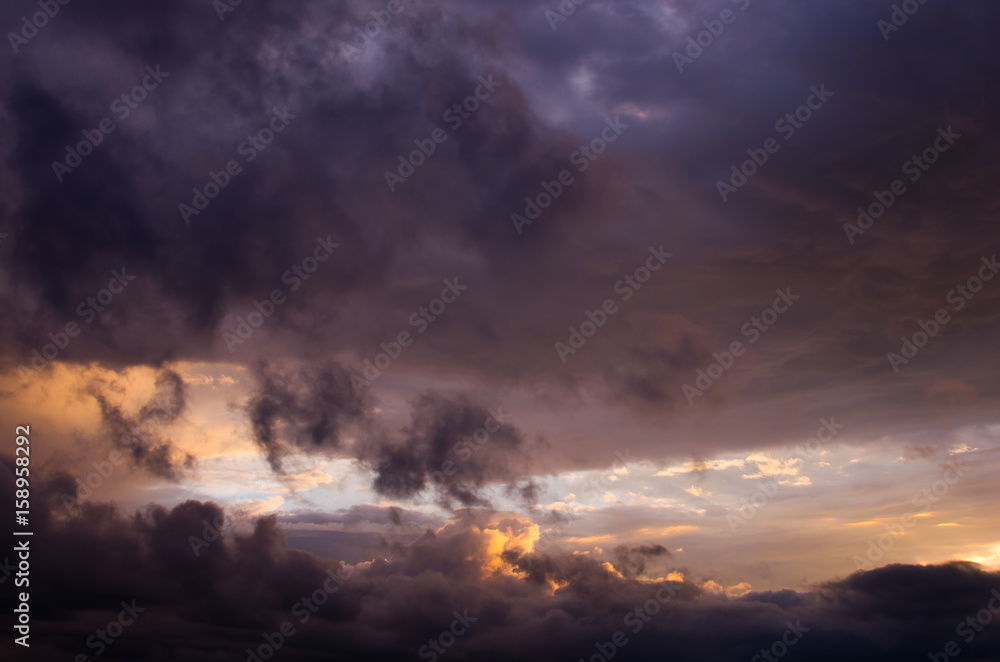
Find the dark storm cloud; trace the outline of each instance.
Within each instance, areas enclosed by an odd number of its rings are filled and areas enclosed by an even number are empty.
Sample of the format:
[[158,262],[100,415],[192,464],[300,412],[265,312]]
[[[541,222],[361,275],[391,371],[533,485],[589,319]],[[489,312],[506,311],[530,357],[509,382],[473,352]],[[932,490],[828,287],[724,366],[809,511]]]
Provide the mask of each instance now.
[[[73,0],[0,69],[0,235],[0,368],[22,365],[70,320],[83,329],[55,360],[115,367],[202,360],[251,366],[252,390],[244,410],[254,439],[276,472],[290,453],[351,457],[373,473],[377,493],[401,501],[429,494],[443,506],[486,506],[497,485],[534,507],[545,470],[607,467],[619,442],[637,456],[710,458],[723,451],[807,439],[819,417],[838,415],[857,442],[995,421],[1000,279],[985,284],[897,376],[885,359],[1000,247],[996,178],[1000,7],[976,0],[927,3],[886,41],[878,30],[891,2],[586,1],[553,32],[545,14],[559,1],[408,1],[350,62],[342,49],[387,1],[242,3],[221,22],[211,1],[147,2]],[[196,554],[191,542],[224,514],[216,504],[195,502],[125,514],[89,498],[67,518],[61,496],[77,490],[69,475],[46,476],[32,465],[32,659],[70,659],[130,599],[146,610],[102,659],[242,660],[286,619],[300,630],[280,653],[285,659],[410,660],[464,610],[477,619],[444,660],[589,659],[621,630],[630,640],[615,659],[750,660],[793,625],[805,631],[787,659],[911,661],[945,648],[961,622],[987,607],[1000,576],[973,565],[891,566],[797,591],[726,597],[687,581],[667,603],[646,579],[684,571],[664,547],[640,542],[599,554],[526,553],[514,540],[535,533],[521,515],[466,509],[447,520],[373,506],[332,514],[302,513],[258,519],[250,533],[213,540]],[[151,400],[132,411],[108,385],[94,385],[104,436],[145,471],[177,480],[190,465],[166,435],[190,405],[179,374],[163,371]],[[734,341],[785,286],[803,298],[690,408],[680,390]],[[350,376],[403,330],[416,336],[378,386],[413,399],[408,422],[396,427],[374,416],[377,393],[355,392]],[[146,66],[170,73],[61,183],[53,169],[144,75]],[[722,10],[746,2],[746,8],[682,74],[672,56]],[[418,337],[410,316],[457,276],[470,291]],[[774,135],[781,148],[723,203],[716,184]],[[287,297],[234,353],[221,338],[278,287]],[[520,235],[510,221],[565,168],[575,179]],[[620,307],[564,364],[554,349],[610,298]],[[625,302],[615,284],[644,265],[649,247],[663,245],[674,257]],[[898,178],[908,189],[865,233],[848,236],[844,229]],[[136,279],[88,322],[77,307],[105,287],[111,269],[127,269]],[[914,182],[901,167],[950,128],[962,137]],[[344,562],[353,565],[343,586],[303,624],[293,613]],[[448,138],[391,192],[385,178],[439,127]],[[834,94],[787,140],[774,123],[803,104],[815,85]],[[472,446],[503,390],[533,405]],[[628,126],[583,172],[569,160],[617,118]],[[500,84],[458,128],[448,127],[444,112],[474,95],[484,75]],[[290,117],[287,127],[251,159],[239,147],[277,112]],[[198,215],[180,215],[232,159],[242,168]],[[288,279],[321,238],[342,247],[307,278]],[[994,659],[1000,646],[993,626],[960,646],[966,659]],[[0,6],[0,29],[14,31],[39,5],[18,0]],[[544,416],[566,425],[547,445],[526,442]],[[615,524],[648,523],[639,509],[619,507]],[[12,460],[0,461],[0,494],[13,492]],[[903,455],[934,457],[936,440],[910,444]],[[558,524],[570,516],[551,509],[540,521]]]
[[[369,388],[356,388],[350,371],[336,362],[283,370],[262,362],[252,367],[252,394],[243,406],[253,437],[274,470],[281,472],[283,458],[295,452],[354,457],[374,473],[373,488],[379,494],[400,499],[411,499],[430,487],[443,505],[490,505],[482,490],[492,484],[507,484],[507,493],[530,505],[536,502],[540,487],[533,481],[518,482],[527,474],[528,449],[523,435],[503,407],[487,407],[464,395],[448,396],[434,392],[424,393],[411,403],[409,423],[397,431],[373,421],[373,397]],[[344,429],[350,427],[355,438],[351,444],[344,443]]]
[[185,470],[193,467],[194,457],[189,454],[183,456],[174,446],[171,440],[163,438],[161,428],[173,423],[182,413],[186,406],[186,392],[184,382],[176,372],[164,369],[156,378],[154,395],[142,406],[136,415],[130,415],[109,399],[110,394],[103,391],[101,385],[95,384],[90,387],[90,393],[100,406],[102,434],[116,450],[124,450],[135,466],[146,470],[155,475],[177,481]]
[[[379,560],[342,569],[339,561],[289,549],[274,516],[257,520],[251,532],[212,541],[195,555],[190,541],[225,514],[215,504],[190,501],[168,510],[156,506],[128,516],[106,505],[85,503],[76,517],[64,518],[59,507],[60,492],[74,489],[68,476],[36,482],[31,547],[32,659],[53,660],[89,652],[86,639],[113,619],[124,599],[145,610],[103,654],[108,659],[246,659],[246,648],[256,648],[286,620],[296,628],[280,655],[289,660],[325,659],[334,648],[341,660],[411,660],[421,646],[450,625],[455,610],[477,620],[448,652],[448,659],[535,660],[588,658],[620,630],[629,640],[615,656],[627,661],[667,655],[675,659],[715,661],[748,658],[773,645],[792,625],[802,635],[791,649],[797,657],[813,660],[914,660],[955,639],[969,658],[989,657],[997,646],[996,632],[989,626],[967,643],[956,636],[957,627],[989,606],[1000,577],[971,564],[888,567],[820,585],[810,592],[751,593],[738,599],[717,597],[690,583],[651,583],[618,576],[595,559],[577,555],[524,554],[513,547],[501,557],[519,575],[484,573],[483,561],[493,558],[485,528],[504,529],[517,521],[484,511],[463,511],[447,526],[395,547],[391,561]],[[0,463],[0,490],[13,490],[13,461],[9,456]],[[657,547],[631,549],[630,553],[650,557],[666,556]],[[311,597],[325,586],[334,590],[321,605]]]
[[280,472],[282,456],[294,449],[305,452],[329,452],[340,448],[344,426],[364,422],[369,414],[368,391],[356,391],[352,385],[350,372],[338,363],[330,362],[316,366],[304,366],[295,371],[289,371],[260,362],[253,367],[254,391],[245,407],[255,441],[260,446],[272,468]]
[[[443,504],[459,503],[464,506],[489,504],[481,489],[492,483],[514,482],[525,472],[526,448],[523,435],[502,410],[488,408],[464,398],[448,399],[437,393],[428,393],[418,398],[413,404],[410,424],[398,437],[374,435],[360,456],[375,472],[373,487],[378,493],[397,498],[412,498],[428,487],[433,487]],[[528,498],[534,495],[531,484],[520,488],[523,497]]]
[[627,578],[633,578],[644,575],[648,576],[646,565],[657,559],[670,559],[673,555],[662,545],[657,544],[653,545],[644,545],[633,547],[622,545],[615,547],[613,554],[614,559],[613,563],[616,569]]
[[[45,77],[65,64],[54,52],[58,45],[24,54],[38,59],[16,67],[8,86],[7,108],[19,134],[10,165],[20,179],[25,201],[12,220],[18,248],[12,257],[22,286],[39,294],[51,318],[19,330],[22,343],[44,336],[45,325],[72,316],[73,307],[100,272],[125,264],[137,275],[129,316],[102,314],[93,328],[116,339],[111,352],[85,334],[70,359],[99,358],[110,362],[143,363],[201,353],[228,305],[247,307],[279,285],[282,273],[311,253],[315,237],[332,234],[341,241],[357,241],[357,226],[338,207],[334,187],[313,175],[317,153],[287,172],[282,165],[307,133],[291,138],[292,128],[244,170],[189,228],[178,215],[178,202],[191,202],[191,186],[203,187],[211,171],[222,171],[230,158],[245,159],[235,151],[248,134],[267,126],[273,109],[291,105],[282,91],[248,93],[262,73],[253,62],[253,50],[259,43],[237,16],[222,30],[209,4],[200,12],[193,3],[161,22],[159,17],[124,3],[89,11],[81,5],[77,22],[52,25],[75,41],[90,41],[95,34],[116,34],[121,41],[111,44],[99,39],[89,48],[117,53],[134,66],[99,73],[90,89]],[[113,116],[106,103],[132,88],[145,66],[158,64],[170,74],[130,117],[117,120],[117,128],[60,184],[52,172],[51,162],[65,159],[65,144],[75,144],[105,116]],[[340,257],[313,278],[325,281],[327,294],[352,289],[378,271],[383,248],[375,243],[368,252]],[[260,26],[286,24],[289,17],[261,7],[256,16]],[[162,37],[133,41],[126,34],[144,25]],[[204,139],[198,133],[215,131],[219,114],[235,119],[227,129]],[[212,44],[221,57],[205,57],[189,40]],[[292,219],[280,238],[269,234],[279,219]],[[211,96],[195,91],[204,85],[216,91]]]
[[[996,89],[998,8],[971,1],[926,5],[886,42],[875,23],[892,9],[849,0],[825,5],[754,2],[681,74],[672,56],[729,3],[586,3],[553,32],[544,14],[556,3],[407,3],[353,61],[343,61],[343,47],[383,4],[242,5],[220,22],[210,4],[189,2],[168,10],[119,1],[93,5],[75,0],[18,56],[0,81],[11,151],[3,167],[10,183],[4,209],[9,290],[1,299],[7,366],[22,362],[124,263],[137,278],[59,358],[130,366],[185,359],[317,361],[335,354],[359,365],[409,326],[409,315],[435,296],[442,278],[459,277],[470,289],[391,369],[401,375],[452,374],[481,385],[525,388],[572,408],[595,396],[630,425],[697,429],[662,443],[636,444],[642,454],[712,452],[754,443],[768,428],[743,436],[745,409],[794,399],[803,419],[828,415],[831,402],[851,407],[856,432],[902,432],[939,424],[918,402],[941,373],[968,382],[979,395],[969,417],[996,409],[997,387],[988,368],[996,350],[984,331],[996,323],[1000,288],[988,284],[897,377],[885,358],[1000,246],[995,220]],[[775,287],[801,292],[802,301],[691,410],[680,390],[741,335],[740,326],[769,306]],[[61,184],[51,167],[148,65],[160,64],[171,75]],[[563,365],[554,349],[639,266],[648,246],[663,244],[675,257]],[[410,494],[426,481],[426,457],[392,441],[382,441],[385,490]],[[233,356],[220,336],[277,287],[288,299]],[[746,185],[722,203],[715,183],[773,135],[782,146]],[[908,192],[852,246],[842,227],[900,177]],[[243,171],[187,226],[176,209],[233,158]],[[901,173],[901,165],[949,125],[963,137],[914,183]],[[509,219],[566,168],[576,179],[520,236]],[[585,172],[577,172],[569,157],[617,116],[629,127]],[[237,146],[286,105],[295,118],[251,163]],[[384,178],[438,127],[448,138],[392,193]],[[293,292],[281,276],[309,256],[318,235],[343,246]],[[787,141],[774,126],[822,84],[834,95]],[[449,128],[443,113],[472,94],[488,74],[501,84],[459,128]],[[557,439],[548,455],[556,463],[570,456]],[[453,499],[474,504],[476,491],[457,487]],[[258,440],[272,453],[266,411]]]
[[[305,256],[313,237],[331,232],[350,249],[316,274],[270,324],[292,335],[277,353],[300,353],[302,336],[316,342],[318,332],[337,320],[346,295],[354,293],[360,315],[330,341],[307,343],[318,350],[363,348],[419,302],[382,282],[382,273],[391,268],[397,277],[426,278],[431,266],[448,264],[415,248],[438,239],[473,250],[486,260],[493,279],[533,280],[538,274],[515,274],[508,256],[522,249],[533,263],[575,230],[572,214],[582,200],[600,198],[600,187],[573,187],[530,241],[518,242],[508,223],[494,221],[495,209],[515,209],[527,190],[560,170],[576,144],[570,132],[546,126],[534,113],[519,83],[498,63],[510,48],[510,20],[493,27],[483,20],[416,3],[370,49],[381,49],[380,86],[376,91],[339,57],[340,42],[302,39],[317,21],[331,34],[347,38],[366,11],[354,17],[316,3],[294,14],[280,9],[247,7],[220,26],[207,10],[204,23],[193,6],[162,21],[128,5],[91,12],[74,26],[52,26],[83,41],[92,29],[117,35],[119,25],[155,24],[159,38],[141,44],[125,36],[114,43],[138,68],[160,61],[171,74],[135,114],[156,118],[152,129],[127,121],[59,185],[50,165],[93,119],[94,106],[130,85],[126,68],[98,78],[90,88],[54,82],[59,65],[40,48],[24,53],[33,66],[18,66],[9,83],[8,106],[20,136],[11,165],[26,195],[17,217],[17,266],[26,293],[41,296],[49,315],[11,329],[25,351],[87,293],[88,277],[124,259],[139,277],[126,316],[119,312],[102,315],[96,328],[106,342],[86,333],[67,358],[131,363],[209,355],[222,344],[210,331],[227,328],[224,312],[239,313],[271,291],[287,268]],[[266,121],[271,105],[286,103],[298,114],[294,124],[187,227],[178,222],[177,205],[231,157],[237,144]],[[443,124],[442,113],[475,92],[481,76],[494,75],[500,87],[395,197],[385,189],[383,173],[414,148],[413,141]],[[473,329],[449,327],[463,346],[496,336],[492,315],[470,310]],[[282,48],[294,43],[289,69],[278,78],[253,56],[264,43]],[[455,43],[423,37],[428,32],[459,35]],[[268,31],[276,24],[290,31],[282,38]],[[208,52],[202,55],[190,45],[198,40]],[[357,223],[358,213],[379,223]],[[447,195],[439,195],[440,183],[449,181]],[[71,231],[57,230],[73,217]],[[317,68],[315,60],[338,63]],[[217,117],[236,118],[224,126]]]

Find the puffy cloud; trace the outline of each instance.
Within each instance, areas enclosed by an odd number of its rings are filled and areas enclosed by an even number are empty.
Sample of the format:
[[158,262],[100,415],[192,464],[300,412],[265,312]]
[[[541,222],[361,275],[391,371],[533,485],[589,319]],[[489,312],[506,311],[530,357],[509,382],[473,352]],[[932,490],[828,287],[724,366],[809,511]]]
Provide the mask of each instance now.
[[253,370],[254,390],[245,407],[254,438],[275,470],[281,471],[281,458],[292,449],[307,453],[328,452],[338,449],[342,442],[343,427],[366,421],[370,406],[366,391],[358,391],[352,386],[350,371],[334,362],[302,367],[296,371],[277,368],[262,362],[255,365]]
[[[439,394],[429,393],[419,397],[413,404],[410,424],[398,439],[375,436],[365,448],[362,455],[375,471],[374,490],[394,498],[414,497],[427,487],[432,487],[444,503],[457,502],[465,506],[486,505],[488,501],[481,489],[492,483],[512,483],[527,473],[526,446],[522,434],[500,407],[493,409],[477,404],[466,398],[448,399]],[[529,484],[520,488],[521,497],[533,504],[536,493]]]

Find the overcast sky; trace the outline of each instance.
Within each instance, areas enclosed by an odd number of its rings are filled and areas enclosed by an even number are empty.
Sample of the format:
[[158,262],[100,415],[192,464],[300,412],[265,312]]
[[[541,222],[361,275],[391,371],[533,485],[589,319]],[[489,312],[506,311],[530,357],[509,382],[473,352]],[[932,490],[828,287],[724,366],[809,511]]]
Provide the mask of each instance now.
[[[263,644],[288,660],[527,659],[627,659],[735,660],[761,654],[798,622],[810,629],[783,641],[798,659],[913,660],[958,642],[963,659],[994,659],[1000,646],[994,623],[966,641],[958,627],[1000,588],[1000,544],[995,509],[1000,463],[998,155],[999,8],[984,0],[877,2],[422,0],[272,3],[193,0],[164,3],[14,1],[0,9],[7,44],[0,76],[0,422],[31,427],[32,659],[96,658],[88,639],[134,599],[149,607],[99,654],[105,659],[245,660]],[[331,571],[339,589],[303,623],[296,603],[322,586]],[[14,493],[14,441],[4,446],[0,483]],[[278,646],[265,639],[286,621],[296,627]],[[625,618],[654,602],[658,614]],[[14,659],[30,659],[8,636]]]

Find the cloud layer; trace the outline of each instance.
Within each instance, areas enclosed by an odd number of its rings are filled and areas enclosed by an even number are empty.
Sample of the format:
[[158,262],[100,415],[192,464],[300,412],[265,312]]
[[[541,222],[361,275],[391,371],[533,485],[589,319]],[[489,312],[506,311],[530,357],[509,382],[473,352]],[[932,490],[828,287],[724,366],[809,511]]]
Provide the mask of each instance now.
[[[722,596],[709,580],[698,585],[680,575],[658,579],[645,572],[647,561],[670,556],[661,546],[616,550],[614,562],[602,564],[585,556],[532,552],[538,528],[518,514],[481,510],[460,510],[451,521],[408,542],[386,543],[385,553],[371,561],[348,564],[290,549],[274,516],[261,518],[241,533],[224,526],[217,538],[212,527],[225,521],[224,512],[212,503],[186,502],[174,508],[153,507],[132,515],[102,504],[86,504],[75,517],[62,516],[57,497],[69,480],[58,476],[38,488],[33,514],[32,568],[33,659],[64,659],[75,654],[93,654],[99,638],[87,639],[104,628],[125,602],[143,610],[118,638],[106,646],[106,659],[247,659],[246,648],[257,649],[287,621],[296,631],[284,643],[286,660],[329,659],[331,649],[342,660],[410,660],[431,639],[447,642],[447,659],[587,659],[618,636],[621,659],[647,659],[668,650],[675,657],[710,661],[748,657],[783,640],[808,659],[915,660],[955,639],[970,658],[989,655],[998,645],[994,628],[966,627],[971,644],[955,633],[966,619],[989,614],[989,602],[1000,612],[1000,598],[993,599],[1000,577],[968,563],[926,567],[895,565],[819,585],[809,592],[746,593],[738,598]],[[455,619],[455,611],[472,622],[458,639],[439,638]],[[2,467],[2,484],[13,490],[13,464],[8,456]],[[356,511],[348,520],[372,515]]]

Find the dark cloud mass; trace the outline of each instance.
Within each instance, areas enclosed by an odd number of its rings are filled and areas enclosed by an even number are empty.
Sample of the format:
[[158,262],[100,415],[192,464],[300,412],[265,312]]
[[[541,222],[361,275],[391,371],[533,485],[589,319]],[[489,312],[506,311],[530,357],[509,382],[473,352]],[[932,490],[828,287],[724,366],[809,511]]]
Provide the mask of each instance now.
[[[474,402],[466,395],[447,396],[433,391],[417,397],[412,404],[409,424],[396,431],[373,422],[371,391],[358,376],[335,362],[317,366],[304,366],[295,371],[283,371],[259,362],[252,369],[254,391],[245,406],[253,436],[274,470],[282,471],[282,458],[294,452],[354,457],[373,471],[373,488],[378,494],[401,499],[413,498],[431,487],[443,505],[482,506],[490,504],[482,490],[490,484],[503,483],[529,505],[534,503],[538,487],[531,482],[515,486],[518,477],[526,474],[527,449],[523,435],[502,407],[490,408]],[[354,438],[350,444],[342,443],[346,426],[352,428]]]
[[673,555],[662,545],[657,544],[632,547],[621,545],[614,549],[614,565],[617,571],[626,577],[631,578],[646,574],[647,566],[659,559],[668,559]]
[[[699,402],[716,415],[688,431],[715,448],[733,445],[731,405],[797,398],[804,419],[826,414],[824,403],[868,392],[854,425],[878,432],[904,419],[913,430],[939,423],[915,402],[932,370],[995,351],[982,332],[997,320],[997,288],[985,287],[901,376],[892,374],[885,357],[998,247],[991,180],[996,142],[991,110],[997,103],[996,7],[970,0],[926,5],[886,42],[876,24],[889,9],[846,0],[823,7],[753,4],[681,74],[673,56],[709,18],[733,3],[590,3],[551,31],[545,4],[411,2],[352,60],[345,47],[380,5],[311,2],[294,8],[257,3],[218,17],[211,4],[186,2],[155,10],[128,2],[73,3],[15,55],[0,79],[9,152],[4,167],[4,267],[11,285],[2,300],[6,367],[26,366],[47,335],[76,318],[76,305],[99,291],[112,269],[126,268],[136,277],[58,359],[119,366],[178,360],[324,360],[336,353],[354,370],[409,326],[410,314],[435,296],[437,282],[457,276],[470,289],[391,369],[396,374],[459,374],[484,386],[530,387],[579,408],[588,392],[657,425],[688,426],[683,386],[741,335],[741,326],[769,305],[775,288],[791,287],[801,302]],[[571,153],[599,134],[612,115],[629,127],[520,235],[509,218],[570,163]],[[721,202],[716,183],[771,135],[782,147],[728,202]],[[620,311],[564,365],[553,347],[609,297]],[[106,115],[115,119],[115,131],[59,183],[51,165]],[[846,237],[844,226],[898,177],[908,190],[864,235]],[[187,225],[177,209],[234,157],[243,170]],[[448,139],[392,193],[384,175],[437,127]],[[644,264],[647,247],[662,245],[675,256],[627,301],[615,284]],[[900,170],[904,161],[921,152],[948,126],[962,137],[913,183]],[[157,64],[170,74],[123,120],[108,105]],[[786,141],[774,124],[823,84],[834,96]],[[224,339],[278,287],[285,297],[264,325],[234,348]],[[285,107],[295,118],[253,161],[238,146]],[[499,85],[457,129],[444,113],[474,92],[487,74]],[[995,407],[996,386],[975,360],[962,374],[978,393],[977,411]],[[319,237],[342,246],[306,278],[291,275],[312,253]],[[22,10],[11,4],[1,17],[14,26]],[[259,438],[272,459],[265,422]]]
[[[488,511],[465,511],[435,535],[431,531],[375,561],[350,564],[289,549],[274,517],[259,518],[248,532],[224,535],[202,547],[190,543],[224,515],[214,503],[186,502],[170,510],[155,506],[131,515],[106,505],[85,504],[78,515],[68,519],[59,514],[58,496],[69,480],[58,476],[37,490],[32,560],[32,590],[35,624],[32,660],[56,660],[89,653],[87,638],[117,616],[122,600],[144,610],[103,655],[103,659],[241,660],[287,621],[296,629],[279,654],[286,659],[405,660],[452,621],[456,611],[477,620],[448,652],[449,659],[504,660],[586,659],[621,630],[629,640],[617,653],[625,660],[659,659],[667,650],[673,659],[717,661],[749,657],[781,638],[791,624],[802,634],[791,650],[804,660],[912,660],[943,648],[963,621],[986,608],[1000,582],[1000,575],[966,563],[934,566],[895,565],[822,584],[807,592],[750,593],[740,598],[717,597],[688,582],[656,582],[618,573],[585,556],[532,553],[514,547],[498,556],[483,529],[517,527],[516,520]],[[962,647],[969,659],[991,659],[1000,645],[992,625]],[[635,559],[666,556],[662,547],[614,551],[636,572]],[[8,455],[1,468],[3,488],[13,489],[13,463]],[[324,584],[333,591],[322,605],[302,606]],[[67,547],[77,551],[69,558],[60,551]]]
[[[9,0],[0,5],[0,418],[7,431],[31,423],[32,660],[239,660],[291,619],[296,629],[273,660],[754,660],[793,628],[802,635],[780,658],[818,661],[926,659],[955,639],[963,661],[1000,660],[996,621],[963,640],[962,621],[981,612],[1000,588],[1000,542],[996,539],[995,470],[1000,464],[1000,4],[986,0]],[[123,599],[146,610],[99,657],[87,640],[119,613]],[[451,645],[436,651],[457,613],[475,617]],[[330,580],[338,587],[316,611],[302,606]],[[13,493],[13,459],[0,465],[0,494]],[[0,552],[0,591],[7,605],[13,580]],[[851,574],[851,557],[868,552],[872,569]],[[822,450],[789,458],[815,433]]]
[[[431,484],[446,503],[453,500],[464,506],[489,505],[479,490],[491,483],[508,482],[525,473],[525,445],[522,433],[502,413],[462,399],[451,401],[438,394],[431,393],[422,396],[414,403],[411,424],[402,431],[402,439],[394,440],[375,437],[365,450],[363,457],[370,457],[376,476],[373,488],[379,493],[398,498],[412,497]],[[526,488],[523,497],[530,498],[534,493]]]
[[281,457],[292,447],[308,453],[335,450],[341,443],[342,428],[348,424],[364,421],[368,412],[367,390],[359,391],[352,386],[350,373],[341,365],[331,362],[315,366],[306,366],[291,374],[261,362],[254,366],[255,391],[246,405],[247,414],[254,439],[261,448],[273,468],[281,470]]

